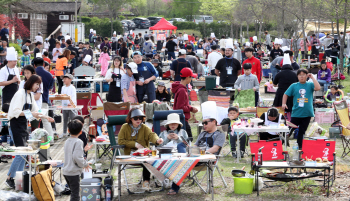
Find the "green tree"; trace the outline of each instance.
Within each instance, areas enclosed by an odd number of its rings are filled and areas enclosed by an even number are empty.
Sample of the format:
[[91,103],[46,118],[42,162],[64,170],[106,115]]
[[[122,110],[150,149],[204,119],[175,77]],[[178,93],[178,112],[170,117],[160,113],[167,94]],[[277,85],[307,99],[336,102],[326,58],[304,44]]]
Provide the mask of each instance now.
[[194,16],[199,14],[198,12],[200,8],[201,4],[199,1],[200,0],[191,0],[190,2],[187,0],[177,0],[172,2],[172,7],[171,5],[170,13],[171,13],[169,17],[178,17],[185,18],[189,21],[192,21],[194,18]]

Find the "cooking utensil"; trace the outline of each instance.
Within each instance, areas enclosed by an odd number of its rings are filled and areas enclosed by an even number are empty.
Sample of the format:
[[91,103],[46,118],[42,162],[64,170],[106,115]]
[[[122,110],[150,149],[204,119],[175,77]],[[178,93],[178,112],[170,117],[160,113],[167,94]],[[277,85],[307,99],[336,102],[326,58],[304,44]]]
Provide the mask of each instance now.
[[232,170],[231,173],[233,177],[244,177],[246,173],[246,171],[240,170]]
[[157,147],[157,148],[159,152],[159,156],[161,159],[161,154],[171,154],[173,149],[173,147]]

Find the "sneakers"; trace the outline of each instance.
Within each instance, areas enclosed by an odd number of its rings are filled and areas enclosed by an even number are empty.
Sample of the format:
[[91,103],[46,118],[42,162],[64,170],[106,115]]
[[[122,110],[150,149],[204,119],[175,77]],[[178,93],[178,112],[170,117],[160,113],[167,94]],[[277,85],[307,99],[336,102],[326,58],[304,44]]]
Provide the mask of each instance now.
[[13,189],[15,189],[15,183],[13,178],[9,178],[11,179],[7,179],[5,183],[6,183],[7,186]]
[[150,185],[149,181],[144,181],[142,185],[142,189],[146,191],[150,191],[151,189],[150,190]]
[[233,158],[237,158],[236,152],[234,151],[232,151],[232,156]]

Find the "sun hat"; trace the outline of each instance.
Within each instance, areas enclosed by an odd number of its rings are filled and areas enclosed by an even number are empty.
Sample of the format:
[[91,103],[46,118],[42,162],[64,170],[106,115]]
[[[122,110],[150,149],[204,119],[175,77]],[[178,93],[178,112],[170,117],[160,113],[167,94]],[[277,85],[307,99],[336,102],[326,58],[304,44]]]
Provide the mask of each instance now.
[[131,112],[131,117],[130,115],[131,118],[140,116],[145,117],[145,115],[140,109],[136,109]]
[[181,123],[179,114],[175,113],[172,113],[167,116],[167,121],[165,125],[166,126],[173,123],[176,123],[181,125],[182,128],[183,124]]

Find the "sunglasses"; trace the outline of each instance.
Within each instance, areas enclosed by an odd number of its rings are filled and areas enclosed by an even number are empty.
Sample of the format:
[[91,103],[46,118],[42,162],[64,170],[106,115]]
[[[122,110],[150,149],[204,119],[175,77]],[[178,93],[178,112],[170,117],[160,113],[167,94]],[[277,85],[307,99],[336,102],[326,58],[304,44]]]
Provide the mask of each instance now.
[[136,121],[139,120],[143,120],[144,117],[140,116],[136,117],[134,117],[132,118]]
[[214,120],[211,120],[207,121],[203,121],[202,123],[203,125],[207,125],[208,123],[213,121]]

